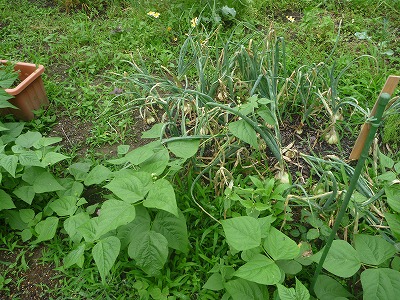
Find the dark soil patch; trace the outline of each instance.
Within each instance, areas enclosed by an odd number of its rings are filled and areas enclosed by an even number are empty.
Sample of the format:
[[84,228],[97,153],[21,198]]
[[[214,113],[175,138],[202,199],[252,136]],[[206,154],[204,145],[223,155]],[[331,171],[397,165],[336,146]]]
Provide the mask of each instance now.
[[48,66],[46,66],[46,72],[47,76],[52,77],[56,77],[59,82],[65,81],[68,77],[67,73],[66,72],[70,67],[70,66],[66,64],[54,63],[53,63]]
[[289,156],[286,160],[288,163],[289,171],[294,178],[302,177],[303,179],[307,179],[310,175],[311,167],[299,154],[313,155],[319,157],[323,157],[327,155],[335,155],[344,161],[346,161],[352,150],[356,137],[352,138],[350,132],[340,139],[340,145],[332,145],[327,143],[322,135],[324,135],[318,125],[312,126],[304,125],[299,133],[297,130],[299,127],[298,122],[294,121],[292,124],[287,122],[282,125],[280,129],[282,140],[282,147],[284,148],[291,144],[291,146],[285,156]]
[[9,20],[1,20],[0,23],[0,31],[2,30],[8,26],[9,26],[10,22]]
[[93,150],[96,154],[100,154],[106,158],[115,157],[117,154],[117,147],[122,144],[129,145],[131,150],[146,144],[149,141],[141,139],[141,133],[151,128],[151,125],[149,125],[141,118],[137,112],[133,112],[131,117],[133,120],[134,125],[126,129],[126,132],[120,134],[123,136],[119,142],[112,144],[106,143],[94,146],[87,143],[88,138],[91,138],[93,134],[92,130],[93,124],[80,118],[68,115],[61,110],[57,115],[58,115],[56,124],[52,128],[49,134],[51,136],[56,136],[62,138],[61,144],[62,148],[68,152],[75,152],[80,157],[85,157],[89,150]]
[[[59,282],[55,277],[60,274],[54,270],[54,264],[41,262],[43,247],[38,247],[23,253],[24,249],[15,249],[12,252],[5,249],[3,244],[0,253],[0,272],[6,279],[10,277],[11,281],[0,291],[0,299],[5,300],[11,299],[32,300],[50,299],[53,295],[50,291],[55,289]],[[23,255],[26,262],[26,267],[22,268],[22,257]]]
[[84,151],[88,149],[85,146],[86,138],[90,135],[90,131],[92,126],[87,122],[78,118],[74,117],[66,116],[61,114],[58,119],[57,123],[52,129],[50,136],[57,136],[62,138],[63,140],[61,143],[63,147],[66,151],[72,151],[77,148],[81,148]]

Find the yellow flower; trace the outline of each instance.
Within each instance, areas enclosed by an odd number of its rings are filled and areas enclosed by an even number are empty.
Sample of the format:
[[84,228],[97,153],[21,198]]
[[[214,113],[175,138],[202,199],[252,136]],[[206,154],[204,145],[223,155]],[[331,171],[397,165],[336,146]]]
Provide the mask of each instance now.
[[172,29],[169,25],[167,28],[167,31],[171,31]]
[[151,16],[155,18],[159,18],[160,14],[160,13],[152,11],[150,11],[146,14],[149,16]]
[[286,19],[291,22],[293,22],[291,23],[295,22],[295,18],[292,16],[286,16]]
[[198,18],[196,17],[192,19],[191,22],[191,27],[193,27],[193,28],[197,26],[198,22]]

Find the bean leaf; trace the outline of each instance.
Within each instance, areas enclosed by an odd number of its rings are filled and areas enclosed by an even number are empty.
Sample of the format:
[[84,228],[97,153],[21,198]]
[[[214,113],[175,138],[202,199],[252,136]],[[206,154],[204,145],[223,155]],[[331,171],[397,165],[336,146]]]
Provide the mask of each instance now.
[[247,216],[242,216],[221,221],[225,234],[228,244],[235,249],[240,251],[250,249],[259,246],[261,243],[261,231],[259,222],[255,218]]
[[115,262],[120,250],[120,242],[118,238],[114,236],[109,236],[99,241],[92,249],[92,254],[101,277],[103,283],[105,283],[105,279]]

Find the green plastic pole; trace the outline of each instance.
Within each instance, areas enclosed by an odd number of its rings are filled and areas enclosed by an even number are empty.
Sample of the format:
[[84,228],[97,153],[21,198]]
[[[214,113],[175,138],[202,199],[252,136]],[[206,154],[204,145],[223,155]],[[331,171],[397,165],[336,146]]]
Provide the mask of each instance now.
[[339,211],[338,215],[332,228],[331,234],[328,239],[321,257],[316,269],[314,276],[311,283],[311,290],[314,294],[314,290],[317,279],[322,269],[325,260],[327,256],[345,213],[349,202],[355,188],[363,167],[376,132],[380,124],[382,117],[384,111],[386,106],[390,99],[390,95],[387,93],[382,93],[379,97],[377,109],[373,120],[371,120],[371,128],[367,139],[357,164],[350,182],[349,187],[346,193]]

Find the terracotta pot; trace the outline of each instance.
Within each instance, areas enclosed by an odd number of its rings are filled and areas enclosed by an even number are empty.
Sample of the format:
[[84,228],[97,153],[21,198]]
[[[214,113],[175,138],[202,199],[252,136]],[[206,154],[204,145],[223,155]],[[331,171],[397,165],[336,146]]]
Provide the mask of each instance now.
[[[19,108],[19,109],[8,108],[0,109],[0,114],[2,115],[13,114],[16,118],[27,121],[34,119],[34,111],[42,107],[47,107],[49,103],[41,76],[44,72],[44,68],[42,65],[38,65],[27,63],[19,62],[14,65],[14,70],[19,71],[20,84],[16,87],[11,89],[5,89],[6,92],[15,97],[9,100],[10,103]],[[0,63],[6,63],[6,60],[0,60]]]

